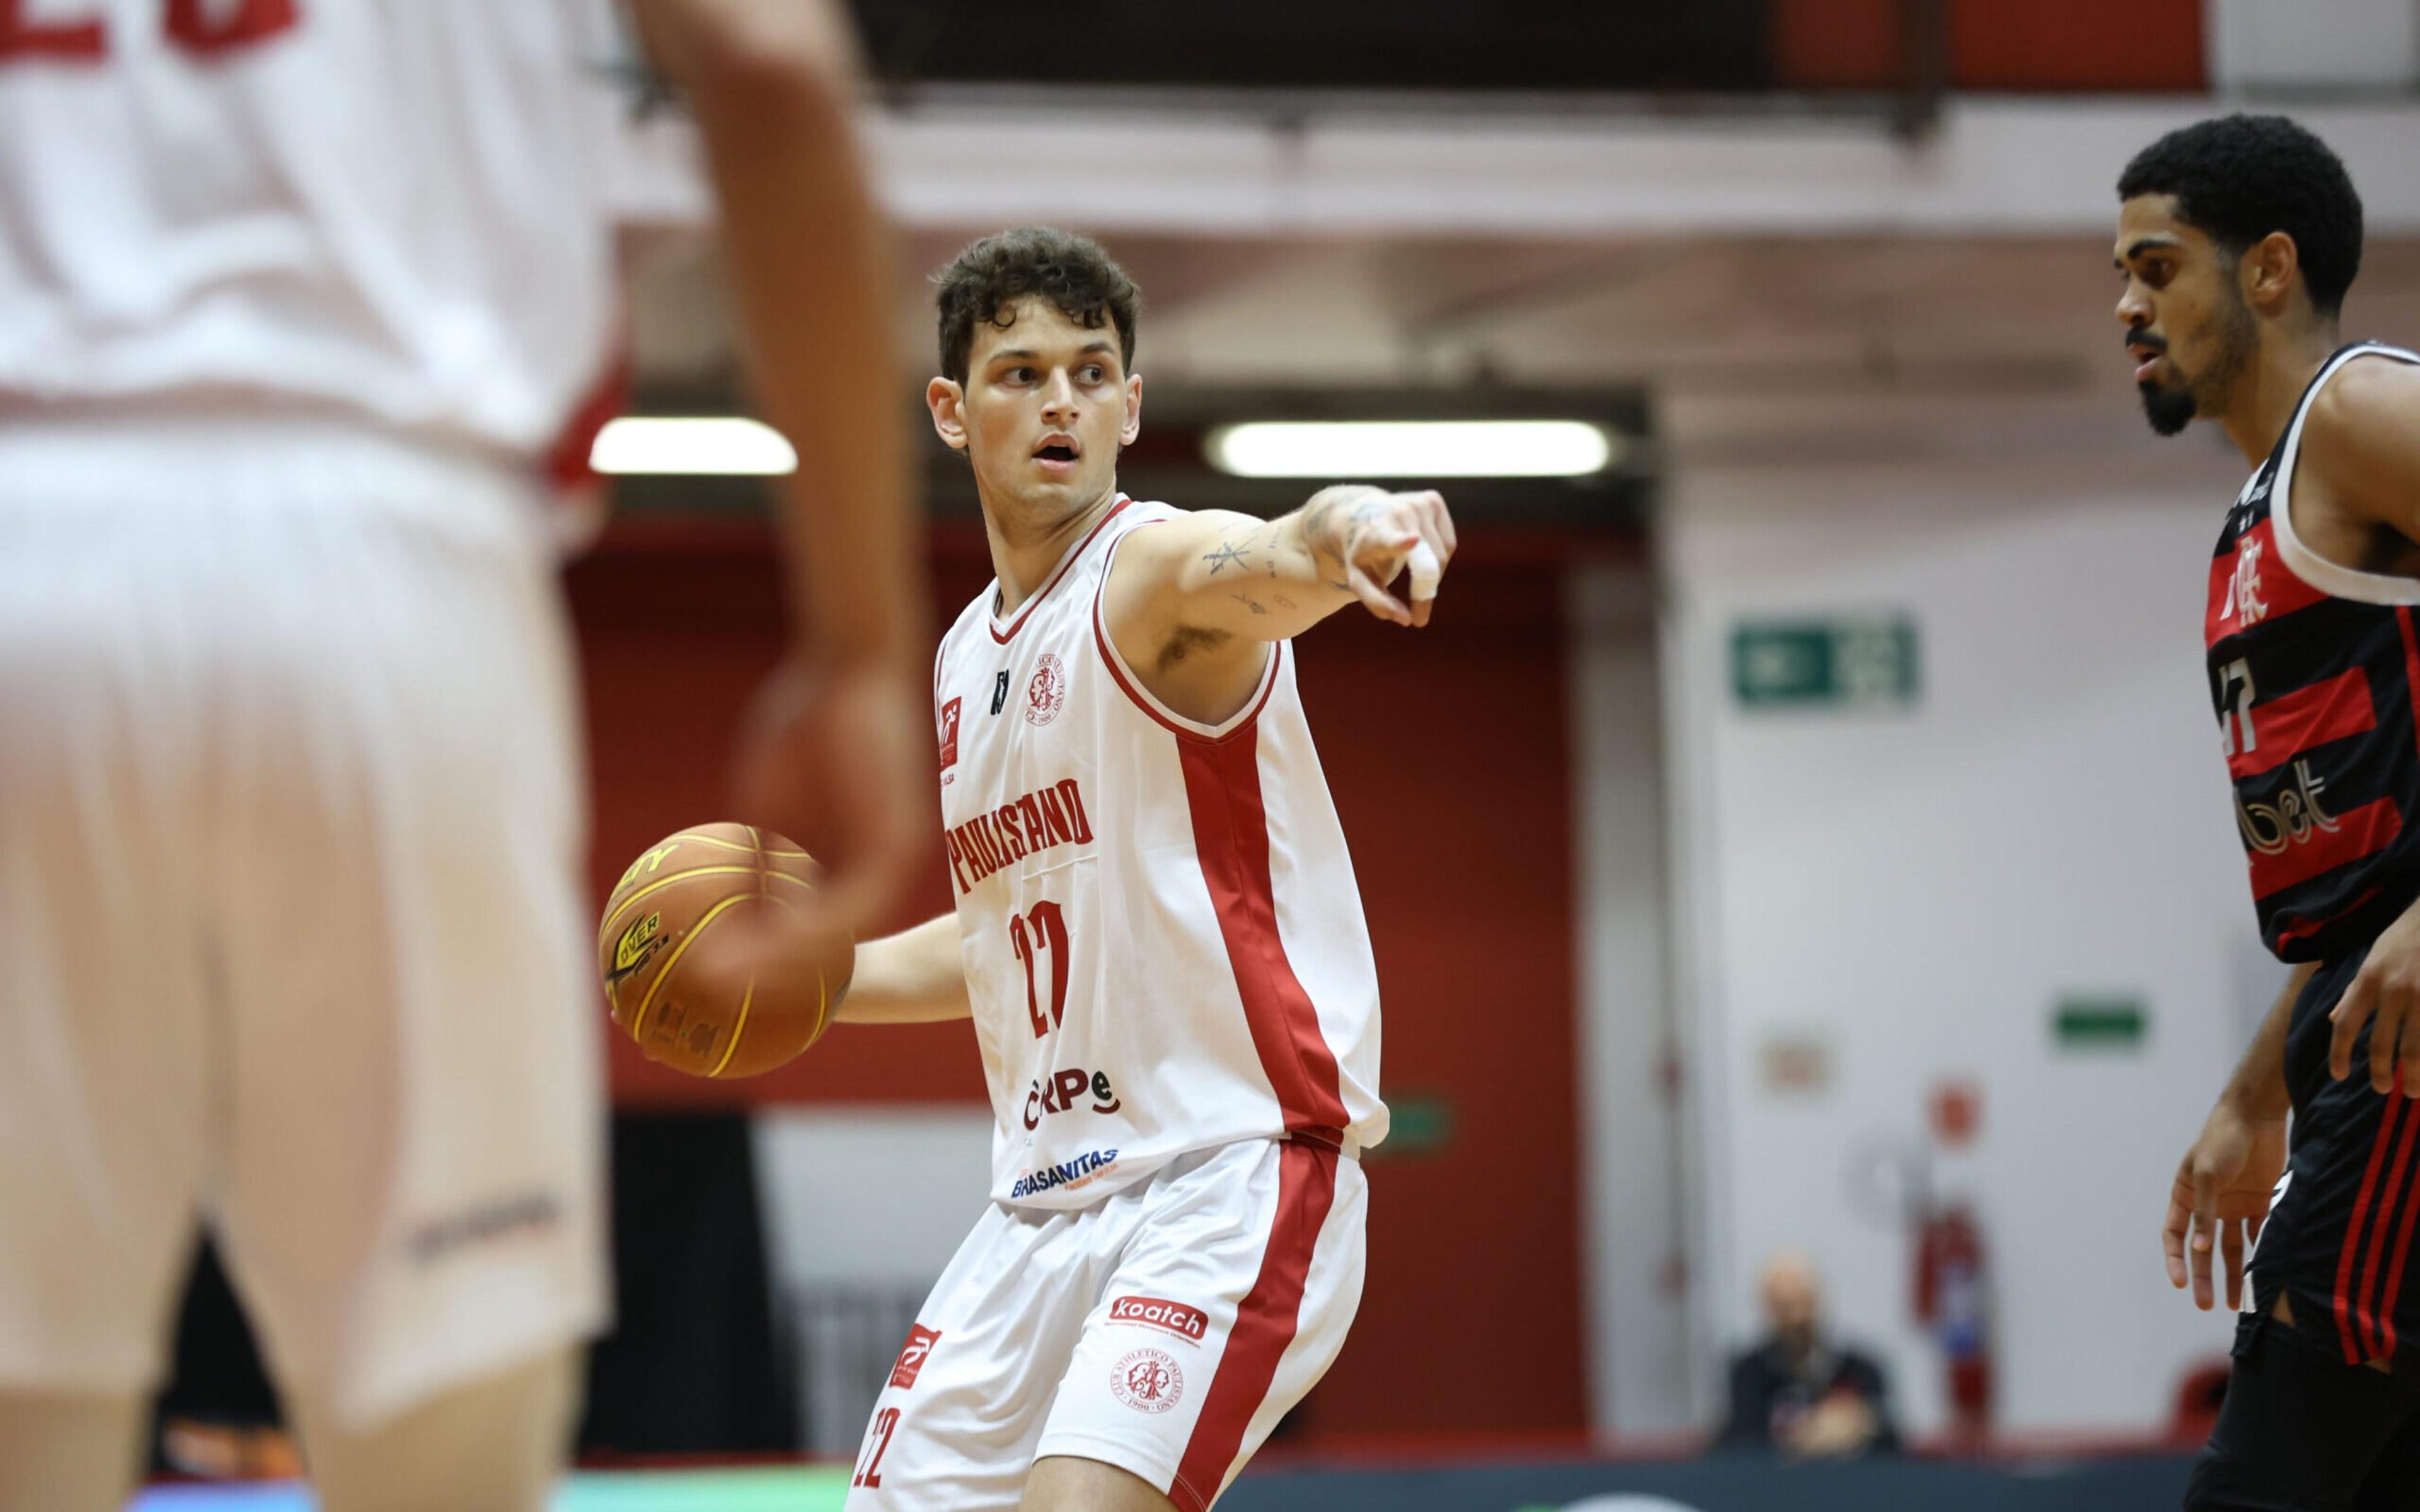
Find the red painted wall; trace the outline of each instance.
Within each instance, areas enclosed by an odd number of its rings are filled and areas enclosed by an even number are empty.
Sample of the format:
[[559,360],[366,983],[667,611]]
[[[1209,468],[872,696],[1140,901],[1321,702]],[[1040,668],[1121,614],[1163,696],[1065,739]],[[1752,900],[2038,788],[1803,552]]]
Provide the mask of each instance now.
[[[1384,1084],[1391,1099],[1437,1099],[1450,1113],[1450,1137],[1435,1151],[1373,1155],[1369,1286],[1344,1356],[1301,1414],[1304,1443],[1360,1433],[1576,1432],[1586,1422],[1579,1306],[1572,831],[1559,586],[1563,544],[1532,540],[1473,545],[1469,532],[1433,626],[1408,633],[1349,610],[1303,640],[1297,674],[1362,887],[1385,995]],[[568,579],[584,661],[597,817],[594,887],[600,899],[628,859],[665,833],[721,815],[731,734],[743,702],[778,651],[781,622],[772,560],[755,527],[636,520],[618,528]],[[982,1101],[980,1062],[964,1024],[876,1029],[844,1026],[792,1067],[749,1083],[706,1084],[651,1066],[614,1035],[614,1094],[625,1105],[769,1100],[867,1102]],[[990,579],[980,534],[946,534],[934,552],[938,625]],[[903,924],[950,905],[938,855],[923,893],[903,911]]]
[[[2199,91],[2207,85],[2203,0],[2137,0],[2122,7],[2086,0],[1948,0],[1950,78],[1954,87],[1981,90],[2150,92]],[[1775,79],[1785,87],[1869,89],[1896,87],[1906,76],[1902,18],[1909,0],[1775,0],[1768,19]]]

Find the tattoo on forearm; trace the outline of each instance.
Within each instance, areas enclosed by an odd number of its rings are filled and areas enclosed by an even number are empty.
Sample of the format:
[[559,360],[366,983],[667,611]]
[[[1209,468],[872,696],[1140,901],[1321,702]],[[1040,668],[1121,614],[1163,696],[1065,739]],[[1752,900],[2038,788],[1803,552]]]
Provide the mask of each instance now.
[[1230,595],[1234,599],[1247,605],[1252,613],[1259,615],[1267,613],[1265,607],[1247,594],[1239,593]]
[[1292,609],[1296,608],[1295,603],[1282,594],[1274,595],[1274,602],[1283,609]]
[[1223,543],[1212,552],[1202,559],[1210,563],[1212,577],[1218,575],[1226,565],[1243,566],[1245,553],[1231,541]]

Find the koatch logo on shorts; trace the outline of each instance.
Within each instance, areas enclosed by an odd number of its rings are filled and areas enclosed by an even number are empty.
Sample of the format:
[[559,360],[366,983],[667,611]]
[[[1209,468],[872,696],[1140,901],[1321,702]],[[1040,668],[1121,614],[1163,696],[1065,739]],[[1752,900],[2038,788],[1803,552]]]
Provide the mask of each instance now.
[[1170,1300],[1140,1296],[1124,1296],[1112,1301],[1109,1320],[1113,1323],[1130,1324],[1155,1328],[1173,1335],[1189,1342],[1198,1343],[1206,1334],[1207,1315],[1200,1309]]
[[1161,1350],[1148,1348],[1132,1350],[1116,1362],[1111,1378],[1112,1392],[1122,1403],[1139,1412],[1154,1414],[1169,1412],[1182,1400],[1185,1384],[1178,1361]]
[[927,1329],[920,1324],[914,1324],[889,1379],[890,1386],[904,1390],[912,1388],[923,1365],[940,1336],[939,1331]]

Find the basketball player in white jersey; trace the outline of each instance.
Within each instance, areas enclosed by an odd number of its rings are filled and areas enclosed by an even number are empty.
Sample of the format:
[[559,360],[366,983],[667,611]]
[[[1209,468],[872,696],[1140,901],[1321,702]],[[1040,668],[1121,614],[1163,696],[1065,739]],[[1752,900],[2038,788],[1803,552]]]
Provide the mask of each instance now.
[[[1297,695],[1289,640],[1356,600],[1392,624],[1423,625],[1455,532],[1438,495],[1332,486],[1277,521],[1130,501],[1116,488],[1117,453],[1139,433],[1142,385],[1132,370],[1138,291],[1096,244],[1060,231],[1027,227],[975,243],[940,277],[941,376],[927,390],[936,430],[972,465],[998,578],[945,634],[933,673],[940,793],[955,914],[863,948],[841,1019],[872,1024],[972,1016],[995,1114],[991,1205],[934,1290],[881,1395],[852,1477],[851,1512],[1202,1510],[1335,1358],[1360,1296],[1366,1190],[1357,1157],[1383,1137],[1376,975],[1351,865]],[[1409,603],[1388,590],[1409,568]]]
[[[98,1512],[122,1504],[197,1214],[214,1224],[330,1511],[535,1512],[568,1438],[579,1342],[606,1319],[597,1008],[584,946],[584,813],[567,636],[555,587],[548,451],[613,356],[617,136],[628,115],[616,19],[603,0],[43,0],[0,7],[0,1512]],[[844,34],[815,0],[634,0],[655,60],[695,101],[763,405],[802,459],[784,501],[802,618],[797,658],[826,696],[790,708],[756,747],[763,784],[827,761],[815,781],[851,806],[859,898],[920,850],[905,751],[922,738],[911,523],[888,380],[887,281],[850,135]]]

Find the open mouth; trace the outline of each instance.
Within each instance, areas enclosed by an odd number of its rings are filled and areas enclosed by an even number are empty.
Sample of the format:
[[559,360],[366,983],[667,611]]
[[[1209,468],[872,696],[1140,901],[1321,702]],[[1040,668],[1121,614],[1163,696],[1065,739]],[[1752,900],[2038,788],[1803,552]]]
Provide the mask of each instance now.
[[1052,444],[1041,448],[1034,454],[1037,459],[1063,463],[1072,463],[1076,458],[1076,454],[1072,447],[1062,444]]
[[2138,363],[2134,373],[2134,379],[2139,385],[2154,380],[2156,367],[2166,354],[2165,343],[2149,339],[2131,339],[2126,345],[2126,348]]

